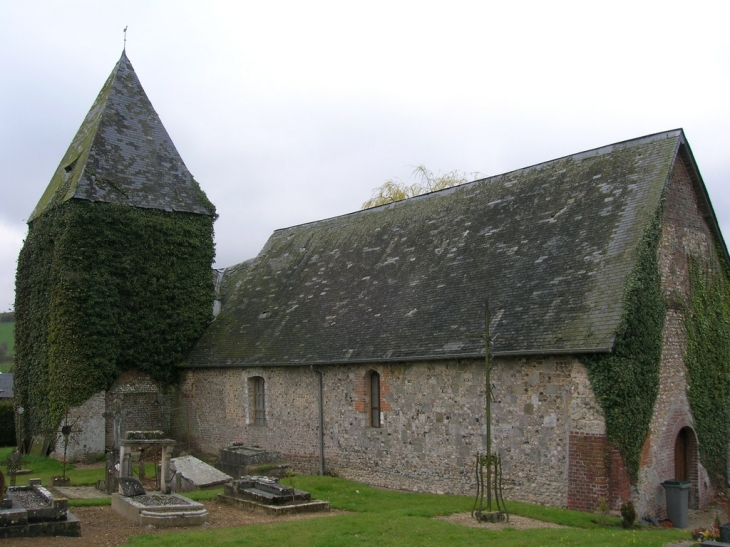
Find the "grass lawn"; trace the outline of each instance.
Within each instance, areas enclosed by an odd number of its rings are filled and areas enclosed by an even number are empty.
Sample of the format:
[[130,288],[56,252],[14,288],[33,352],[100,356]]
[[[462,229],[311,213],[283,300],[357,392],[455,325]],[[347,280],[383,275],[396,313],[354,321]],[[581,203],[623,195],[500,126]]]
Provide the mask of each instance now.
[[[174,547],[199,546],[209,547],[242,545],[263,547],[300,546],[370,546],[387,547],[439,545],[469,546],[497,545],[501,547],[542,546],[586,546],[599,547],[639,545],[649,547],[657,547],[689,537],[689,531],[642,528],[621,530],[618,518],[610,518],[607,526],[596,525],[594,514],[508,501],[508,510],[513,514],[572,527],[568,529],[501,530],[475,529],[437,520],[432,517],[471,511],[474,499],[462,496],[410,493],[377,489],[363,484],[332,477],[298,476],[281,481],[312,493],[313,498],[331,501],[332,508],[349,512],[338,516],[272,524],[212,530],[196,529],[183,533],[131,537],[126,545]],[[46,486],[53,476],[61,475],[61,464],[51,458],[28,458],[33,474],[18,476],[18,485],[27,484],[29,478],[40,478]],[[68,465],[67,472],[74,486],[94,484],[105,475],[103,469],[77,470]],[[200,501],[214,498],[222,489],[189,493],[185,495]],[[110,501],[104,498],[91,500],[70,500],[70,506],[108,505]],[[0,448],[0,461],[6,460],[13,448]]]
[[[53,476],[63,476],[63,467],[62,463],[54,459],[46,457],[33,457],[25,454],[24,459],[28,462],[23,464],[23,469],[32,469],[32,474],[17,475],[16,485],[21,486],[27,485],[30,478],[40,478],[44,487],[50,486]],[[73,464],[67,464],[66,469],[66,476],[70,478],[71,482],[71,486],[91,486],[96,485],[97,481],[105,478],[105,470],[103,467],[99,468],[76,470]],[[14,447],[5,447],[0,449],[0,461],[6,461],[14,449]],[[150,476],[154,471],[153,466],[151,465],[145,467]],[[6,476],[6,483],[8,479],[5,465],[1,468]]]
[[[53,476],[62,476],[63,472],[63,468],[62,463],[47,457],[34,457],[26,455],[23,458],[28,462],[23,464],[23,469],[30,469],[34,472],[30,474],[17,475],[16,485],[23,486],[28,484],[29,479],[34,478],[41,478],[43,486],[49,486]],[[104,468],[98,469],[93,469],[75,470],[73,464],[68,464],[66,468],[66,476],[70,477],[72,486],[87,486],[95,485],[98,479],[103,479],[105,473]],[[6,461],[14,449],[14,447],[5,447],[0,449],[0,461]],[[6,476],[6,482],[8,479],[5,466],[3,466],[3,472]]]
[[[7,343],[7,347],[8,355],[13,355],[14,347],[14,322],[0,322],[0,345],[4,342]],[[0,372],[11,372],[12,362],[0,363]]]
[[173,547],[200,546],[208,547],[241,545],[252,546],[358,546],[375,545],[379,547],[447,545],[497,545],[501,547],[544,546],[593,546],[600,547],[637,545],[660,547],[667,543],[689,538],[689,531],[639,528],[627,531],[620,528],[618,519],[612,519],[610,526],[602,527],[593,523],[596,515],[514,502],[508,504],[509,511],[515,514],[571,526],[571,529],[545,529],[492,531],[465,527],[437,520],[432,517],[471,510],[473,499],[459,496],[409,493],[376,489],[359,483],[331,477],[303,476],[294,478],[296,488],[310,491],[315,498],[329,500],[333,508],[351,512],[340,516],[281,523],[215,530],[192,530],[186,533],[131,537],[127,544],[135,547],[156,545]]

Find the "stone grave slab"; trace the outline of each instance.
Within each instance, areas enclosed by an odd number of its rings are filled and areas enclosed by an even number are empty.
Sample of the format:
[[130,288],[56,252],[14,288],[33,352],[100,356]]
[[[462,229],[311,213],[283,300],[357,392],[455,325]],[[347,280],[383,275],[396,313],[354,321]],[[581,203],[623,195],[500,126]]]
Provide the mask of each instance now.
[[175,493],[169,494],[156,492],[138,496],[128,497],[116,493],[112,494],[112,509],[127,519],[144,526],[164,527],[195,526],[204,524],[208,519],[208,513],[203,504],[188,499]]
[[29,486],[17,486],[8,488],[5,500],[9,502],[0,509],[0,539],[7,538],[49,536],[81,536],[81,527],[79,522],[68,510],[68,501],[64,498],[56,498],[46,489],[41,486],[39,479],[31,479]]
[[224,493],[218,496],[219,501],[226,503],[240,506],[249,510],[257,510],[275,515],[291,514],[309,512],[330,511],[330,502],[318,500],[312,500],[310,493],[294,489],[280,484],[276,478],[268,477],[253,477],[249,476],[227,483],[224,488]]
[[215,467],[221,471],[235,478],[246,476],[254,472],[250,467],[264,464],[281,462],[281,454],[277,452],[267,450],[253,446],[248,446],[242,443],[234,443],[226,447],[220,449],[219,460]]
[[200,489],[212,488],[226,483],[232,479],[231,476],[200,460],[192,456],[183,456],[185,457],[171,458],[169,467],[171,476],[170,481],[172,490],[178,492],[187,492]]

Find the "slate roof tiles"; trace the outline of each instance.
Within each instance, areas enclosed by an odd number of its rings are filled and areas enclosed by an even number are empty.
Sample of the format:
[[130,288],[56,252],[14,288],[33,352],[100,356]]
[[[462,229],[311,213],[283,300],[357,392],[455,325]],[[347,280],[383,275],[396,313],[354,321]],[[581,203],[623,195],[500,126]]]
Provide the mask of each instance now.
[[73,198],[164,210],[214,215],[215,210],[188,170],[148,98],[126,54],[123,53],[83,122],[31,216],[30,222],[49,208]]
[[275,231],[257,257],[225,271],[220,286],[222,309],[189,355],[187,366],[287,365],[459,358],[484,355],[483,341],[463,335],[483,332],[484,298],[489,297],[496,354],[610,352],[621,315],[626,277],[634,269],[637,245],[659,204],[684,133],[678,130],[620,143],[415,198],[321,221]]

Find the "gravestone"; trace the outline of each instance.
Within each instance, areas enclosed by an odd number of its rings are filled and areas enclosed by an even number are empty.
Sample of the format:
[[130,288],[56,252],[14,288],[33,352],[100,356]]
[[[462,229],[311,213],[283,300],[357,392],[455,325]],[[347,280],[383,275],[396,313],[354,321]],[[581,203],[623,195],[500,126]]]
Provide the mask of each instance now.
[[112,450],[107,452],[106,459],[105,472],[104,491],[109,494],[117,491],[118,485],[119,470],[122,465],[119,458],[120,445],[122,438],[122,420],[130,415],[130,410],[123,410],[121,400],[117,398],[112,402],[112,411],[101,414],[104,418],[113,420],[113,446]]
[[29,452],[30,456],[39,457],[45,456],[48,450],[50,440],[41,435],[37,435],[33,436]]
[[122,438],[122,419],[128,417],[131,411],[127,410],[123,410],[121,400],[117,398],[113,402],[111,412],[105,412],[101,415],[107,419],[112,418],[114,422],[113,427],[113,448],[118,453],[120,446],[120,442]]
[[146,491],[141,483],[137,478],[133,477],[119,477],[119,486],[122,491],[122,495],[126,497],[131,497],[145,495]]
[[118,491],[118,473],[116,467],[116,460],[118,455],[112,449],[106,453],[105,471],[105,475],[103,491],[109,494]]

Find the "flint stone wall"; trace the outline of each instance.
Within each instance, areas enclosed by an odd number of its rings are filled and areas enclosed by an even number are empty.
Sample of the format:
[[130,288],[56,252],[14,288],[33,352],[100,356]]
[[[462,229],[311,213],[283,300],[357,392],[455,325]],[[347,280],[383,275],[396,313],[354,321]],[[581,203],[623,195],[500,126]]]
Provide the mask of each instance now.
[[[485,377],[482,359],[404,364],[323,366],[325,471],[378,486],[418,491],[474,494],[476,453],[485,451]],[[493,420],[493,448],[502,455],[506,497],[560,506],[567,504],[568,441],[570,430],[601,435],[605,433],[602,416],[589,385],[584,367],[574,358],[497,359],[491,376],[494,387]],[[318,377],[307,367],[251,367],[185,370],[180,386],[179,430],[196,440],[198,450],[215,454],[219,448],[235,441],[279,452],[299,472],[315,473],[318,469]],[[253,425],[248,380],[256,375],[265,378],[266,426]],[[375,370],[381,377],[381,427],[369,427],[367,378]]]
[[665,320],[659,391],[650,427],[650,434],[644,446],[639,482],[639,496],[635,501],[639,514],[648,513],[662,518],[666,516],[665,496],[661,482],[675,479],[674,448],[677,436],[682,428],[687,427],[691,432],[688,454],[690,487],[689,504],[691,508],[703,508],[711,502],[715,493],[704,467],[700,461],[694,429],[694,421],[686,394],[687,388],[686,368],[684,358],[686,343],[684,302],[688,301],[690,290],[690,260],[702,258],[719,272],[720,265],[716,252],[715,242],[705,219],[710,213],[697,197],[698,192],[681,158],[674,165],[666,198],[658,258],[667,313]]
[[72,428],[66,450],[66,458],[68,462],[80,461],[103,454],[105,449],[104,444],[105,421],[102,415],[105,410],[105,394],[103,391],[95,394],[88,399],[80,406],[70,408],[66,419],[61,422],[57,431],[54,451],[52,456],[62,462],[64,455],[64,438],[60,430],[66,422]]

